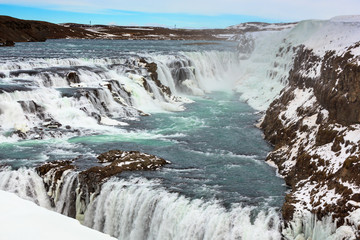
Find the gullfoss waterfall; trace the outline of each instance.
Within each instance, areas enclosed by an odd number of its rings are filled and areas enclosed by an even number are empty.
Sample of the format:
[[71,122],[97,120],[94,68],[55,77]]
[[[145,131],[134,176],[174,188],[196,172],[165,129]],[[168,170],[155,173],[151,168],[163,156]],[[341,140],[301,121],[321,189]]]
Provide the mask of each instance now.
[[[314,24],[310,21],[292,29],[247,33],[235,37],[237,42],[217,42],[213,45],[197,45],[193,42],[149,41],[53,40],[43,43],[23,43],[21,56],[14,48],[4,50],[0,70],[0,140],[1,156],[0,189],[13,192],[40,205],[77,219],[85,225],[120,239],[276,239],[289,238],[335,239],[349,235],[348,229],[337,229],[331,220],[317,221],[313,215],[302,216],[285,226],[280,212],[287,188],[275,169],[265,163],[266,156],[273,149],[263,138],[261,131],[254,126],[261,117],[272,101],[288,83],[290,71],[300,44],[304,43],[302,26]],[[111,149],[134,150],[155,155],[172,162],[155,171],[124,171],[116,177],[90,184],[84,180],[84,173],[91,167],[106,166],[110,163],[98,162],[96,156]],[[47,161],[57,164],[55,160],[75,160],[43,175],[33,168]]]
[[[170,43],[178,49],[164,48],[162,44],[151,42],[155,51],[141,52],[141,43],[125,42],[129,46],[138,45],[137,53],[123,48],[120,55],[107,55],[106,49],[98,49],[103,41],[71,40],[56,40],[45,43],[59,48],[56,53],[52,47],[47,55],[39,57],[35,46],[24,44],[24,58],[19,62],[19,57],[10,51],[1,66],[1,157],[3,165],[7,165],[1,173],[1,189],[13,192],[40,205],[78,219],[85,225],[122,239],[212,239],[231,238],[254,239],[279,239],[281,223],[279,211],[286,188],[274,169],[263,161],[270,148],[262,138],[261,133],[254,125],[260,115],[240,100],[240,95],[233,91],[241,64],[235,43],[227,42],[199,51],[193,51],[191,46]],[[100,190],[84,202],[79,191],[79,174],[71,169],[64,171],[54,188],[49,187],[55,176],[42,179],[32,168],[46,161],[65,160],[77,157],[75,164],[80,171],[96,163],[94,159],[99,153],[116,148],[124,150],[137,150],[157,155],[173,162],[159,171],[122,172],[119,179],[114,178],[103,184]],[[119,42],[113,41],[114,49],[122,47]],[[73,44],[74,51],[66,51]],[[87,53],[90,48],[96,50]]]

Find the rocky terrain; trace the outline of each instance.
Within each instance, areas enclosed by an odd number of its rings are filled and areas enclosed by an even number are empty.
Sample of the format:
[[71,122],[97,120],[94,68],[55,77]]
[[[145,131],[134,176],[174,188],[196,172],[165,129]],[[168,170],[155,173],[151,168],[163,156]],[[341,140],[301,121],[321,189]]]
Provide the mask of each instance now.
[[[46,41],[46,39],[63,39],[67,38],[76,39],[121,39],[125,40],[129,39],[136,40],[216,40],[227,39],[227,34],[233,34],[235,30],[221,29],[173,29],[157,27],[119,26],[97,25],[87,25],[70,23],[58,25],[46,22],[23,20],[5,16],[0,16],[0,46],[9,46],[11,42],[21,42]],[[221,35],[225,33],[225,37]]]
[[226,29],[241,30],[246,32],[263,31],[279,31],[281,30],[293,28],[297,23],[298,22],[290,23],[274,23],[256,22],[246,22],[248,23],[243,23],[236,25],[230,26]]
[[[130,151],[113,150],[100,154],[97,158],[99,163],[92,163],[95,165],[84,170],[79,170],[76,164],[77,158],[70,160],[48,162],[36,168],[37,173],[44,179],[45,186],[53,206],[58,206],[59,195],[62,191],[66,193],[68,201],[61,206],[60,212],[67,215],[81,220],[81,215],[85,212],[88,205],[95,196],[100,193],[102,184],[110,178],[118,175],[124,171],[149,170],[155,170],[170,162],[156,156],[136,151]],[[63,180],[69,177],[73,179],[66,181]]]
[[46,41],[46,39],[67,38],[67,37],[76,38],[94,38],[98,35],[80,28],[69,28],[55,24],[39,21],[35,21],[23,20],[14,18],[7,16],[0,16],[0,36],[1,42],[11,41],[16,42],[37,42]]
[[47,22],[16,19],[8,16],[0,16],[0,46],[12,46],[14,42],[31,42],[46,41],[46,39],[108,39],[131,40],[204,40],[208,41],[217,40],[226,40],[238,34],[245,32],[269,30],[281,30],[294,24],[278,24],[256,23],[251,23],[233,26],[225,29],[182,29],[158,27],[138,26],[95,25],[79,24],[73,23],[55,24]]
[[82,29],[96,34],[98,39],[109,39],[132,40],[227,40],[230,35],[240,32],[236,30],[224,29],[173,29],[161,27],[133,26],[123,26],[101,25],[89,25],[68,23],[60,25],[73,29]]
[[[360,209],[360,111],[360,65],[360,42],[356,41],[356,31],[348,29],[358,26],[354,22],[353,25],[345,25],[341,33],[345,39],[347,33],[352,40],[345,43],[337,36],[331,36],[323,42],[323,50],[315,47],[317,43],[309,41],[284,51],[294,51],[293,66],[289,74],[287,85],[278,98],[274,100],[268,109],[261,125],[267,140],[275,146],[274,150],[268,155],[267,160],[278,167],[280,173],[291,188],[282,209],[283,217],[286,223],[300,219],[304,222],[300,228],[305,226],[306,217],[309,213],[315,215],[318,220],[323,220],[330,216],[338,228],[335,232],[344,231],[353,232],[359,239]],[[335,29],[341,25],[337,22],[331,22],[327,24]],[[324,26],[320,26],[317,31],[325,35]],[[349,235],[349,239],[353,239],[354,235]]]

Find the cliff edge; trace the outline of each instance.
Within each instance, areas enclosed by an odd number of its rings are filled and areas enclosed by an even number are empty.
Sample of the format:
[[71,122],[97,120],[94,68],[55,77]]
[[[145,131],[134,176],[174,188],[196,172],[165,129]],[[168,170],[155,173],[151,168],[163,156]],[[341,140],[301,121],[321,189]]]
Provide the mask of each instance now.
[[[316,222],[331,220],[336,227],[331,231],[335,234],[342,232],[347,232],[349,239],[360,238],[360,106],[360,21],[346,21],[339,18],[327,21],[306,21],[301,23],[288,33],[288,40],[293,45],[294,49],[293,61],[286,86],[268,108],[264,119],[261,125],[267,140],[274,145],[274,150],[268,155],[267,160],[277,166],[280,173],[291,188],[291,192],[287,194],[282,210],[288,233],[294,237],[299,232],[303,232],[305,239],[315,237],[306,231],[305,219],[309,216],[315,218],[311,227],[314,235]],[[298,231],[293,223],[298,220],[303,222],[297,226],[303,230]]]

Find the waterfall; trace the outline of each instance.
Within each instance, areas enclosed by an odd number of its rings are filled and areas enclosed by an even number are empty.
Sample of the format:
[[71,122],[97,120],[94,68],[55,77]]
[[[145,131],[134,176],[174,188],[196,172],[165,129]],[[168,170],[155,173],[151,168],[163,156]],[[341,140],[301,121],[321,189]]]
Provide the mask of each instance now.
[[85,215],[84,223],[85,225],[116,237],[119,239],[280,239],[281,235],[279,231],[280,227],[280,219],[278,214],[274,210],[266,211],[261,211],[253,218],[252,207],[233,206],[231,209],[227,210],[218,203],[214,202],[205,202],[201,200],[191,200],[175,193],[170,193],[158,186],[158,182],[141,179],[123,180],[117,180],[115,179],[104,184],[98,197],[89,205]]
[[0,172],[0,189],[6,191],[12,192],[16,194],[20,197],[24,199],[32,201],[41,206],[49,209],[51,208],[51,204],[44,186],[43,179],[32,169],[26,169],[22,168],[16,171],[13,171],[9,169],[3,169]]
[[114,178],[103,184],[99,195],[93,197],[87,207],[79,204],[77,172],[71,171],[65,171],[57,185],[54,195],[46,191],[43,179],[32,169],[21,169],[17,170],[3,169],[0,173],[0,189],[15,193],[22,198],[32,201],[41,206],[71,217],[79,216],[79,211],[85,209],[84,215],[79,219],[85,225],[99,231],[106,233],[119,239],[229,239],[282,239],[283,236],[287,239],[355,239],[353,228],[345,225],[338,228],[330,217],[319,220],[312,214],[295,217],[287,228],[283,228],[279,214],[274,208],[259,210],[249,206],[234,205],[226,210],[219,202],[213,201],[206,202],[200,199],[190,199],[175,193],[169,192],[161,186],[161,182],[156,180],[148,180],[143,178],[123,179]]
[[[262,210],[255,215],[253,207],[244,207],[237,205],[227,210],[220,203],[212,202],[205,202],[198,199],[192,200],[175,193],[171,193],[160,187],[160,183],[154,180],[148,180],[140,178],[128,180],[113,179],[103,184],[100,194],[92,200],[85,210],[83,224],[89,227],[122,239],[240,239],[280,239],[280,229],[281,223],[278,213],[274,210]],[[42,178],[38,176],[34,170],[28,169],[20,169],[16,171],[6,170],[0,171],[0,189],[16,193],[20,197],[33,201],[39,205],[66,215],[74,217],[78,206],[76,200],[77,172],[65,171],[60,181],[57,185],[55,193],[52,197],[55,206],[51,207],[49,198],[50,192],[46,192]]]
[[240,53],[239,76],[236,83],[236,90],[242,94],[241,100],[245,101],[253,108],[260,111],[265,111],[275,98],[286,85],[289,72],[292,67],[292,62],[296,49],[292,43],[285,40],[290,30],[286,30],[279,32],[267,32],[269,31],[261,32],[247,33],[244,35],[238,49]]
[[238,65],[238,57],[236,53],[215,51],[205,52],[179,53],[175,55],[164,55],[148,54],[143,57],[130,55],[119,59],[30,59],[20,62],[15,59],[6,60],[0,67],[1,76],[0,83],[0,133],[5,141],[13,141],[14,137],[22,138],[39,139],[58,137],[70,137],[84,134],[89,130],[99,132],[110,132],[112,128],[107,126],[118,126],[125,125],[124,120],[137,118],[141,115],[158,112],[181,111],[185,110],[185,104],[191,102],[185,95],[203,95],[207,92],[226,88],[230,90],[237,76],[235,73]]
[[[323,36],[336,51],[348,45],[338,45],[342,38],[359,41],[352,33],[357,24],[346,28],[347,34],[332,43],[332,37],[340,33],[322,21],[301,22],[297,27],[279,32],[269,31],[247,33],[238,37],[241,41],[236,51],[215,51],[148,53],[136,54],[128,52],[112,58],[83,58],[24,58],[1,58],[0,63],[0,139],[1,143],[27,139],[68,138],[81,135],[104,134],[100,141],[111,140],[106,134],[119,136],[126,131],[122,127],[129,122],[149,114],[184,110],[191,101],[188,96],[203,96],[212,91],[236,91],[241,94],[240,98],[256,110],[264,111],[287,83],[288,77],[298,45],[303,44],[315,50],[320,55],[331,49],[323,46]],[[51,178],[42,178],[32,169],[11,170],[0,166],[0,189],[16,193],[20,197],[34,202],[41,206],[78,219],[85,225],[121,239],[308,239],[354,239],[357,230],[345,225],[338,228],[330,217],[319,221],[311,214],[297,217],[285,227],[277,208],[233,204],[226,209],[220,201],[189,198],[165,188],[159,180],[148,180],[144,178],[124,179],[114,178],[102,184],[100,191],[82,200],[77,172],[72,170],[64,172],[55,184],[51,186]],[[358,222],[360,214],[356,212],[347,222]],[[328,32],[316,31],[323,26],[327,27]],[[134,130],[131,134],[138,135]],[[175,144],[181,145],[181,140]]]

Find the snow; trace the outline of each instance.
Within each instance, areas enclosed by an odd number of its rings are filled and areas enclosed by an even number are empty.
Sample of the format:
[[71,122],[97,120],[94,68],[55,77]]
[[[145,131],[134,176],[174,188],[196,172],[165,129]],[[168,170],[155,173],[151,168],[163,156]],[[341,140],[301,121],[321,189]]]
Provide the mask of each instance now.
[[152,31],[155,29],[149,28],[145,28],[137,27],[139,28],[135,27],[133,28],[125,28],[123,29],[130,30],[135,30],[148,31]]
[[238,35],[235,34],[218,34],[213,36],[216,36],[214,37],[221,38],[227,38],[225,39],[230,40],[236,36]]
[[14,194],[0,190],[0,227],[1,239],[21,240],[26,239],[49,240],[65,240],[114,240],[115,238],[110,237],[110,236],[89,228],[82,225],[76,220],[38,206],[34,203],[20,198]]
[[[286,88],[290,69],[297,51],[301,45],[313,52],[319,60],[314,63],[304,63],[300,66],[299,74],[310,81],[317,81],[320,77],[324,56],[329,51],[333,51],[336,56],[341,56],[350,51],[354,56],[348,63],[360,65],[360,16],[341,16],[326,20],[311,20],[303,21],[285,30],[275,31],[274,26],[261,23],[248,23],[230,27],[242,30],[248,29],[255,32],[250,32],[234,37],[239,43],[241,63],[239,67],[244,69],[239,78],[237,90],[242,94],[241,98],[254,108],[258,110],[266,110],[271,102],[277,97],[282,88],[286,93],[291,88]],[[314,94],[314,89],[302,86],[302,88],[291,89],[294,95],[294,99],[288,102],[281,110],[279,117],[284,127],[301,126],[307,126],[307,130],[303,130],[299,127],[290,144],[282,146],[275,151],[276,155],[284,156],[284,161],[281,166],[280,174],[285,176],[294,169],[300,148],[314,158],[309,160],[315,167],[313,171],[330,176],[342,168],[345,160],[350,156],[357,156],[353,149],[359,145],[360,139],[360,124],[345,126],[338,124],[330,124],[326,127],[329,131],[334,130],[338,132],[336,142],[340,146],[339,151],[333,141],[326,144],[317,144],[317,134],[321,124],[315,123],[321,119],[324,124],[329,117],[329,112],[322,108]],[[348,219],[355,226],[343,226],[337,229],[334,224],[333,229],[328,228],[332,220],[314,221],[305,219],[305,214],[330,206],[336,206],[340,200],[347,197],[320,182],[315,182],[308,178],[297,184],[296,189],[292,194],[297,201],[293,203],[296,213],[301,214],[299,229],[303,231],[304,235],[293,234],[290,239],[355,239],[355,233],[360,223],[360,209],[352,212]],[[345,182],[339,181],[346,188],[351,189],[353,194],[360,194],[360,187],[351,182]],[[360,203],[350,200],[346,203],[356,208],[360,208]],[[298,108],[311,110],[303,113]],[[345,142],[339,142],[342,136]],[[323,237],[332,234],[331,238]],[[275,163],[269,161],[270,166]],[[341,79],[336,84],[341,84]],[[318,118],[321,113],[322,118]],[[319,160],[318,155],[323,161]],[[343,70],[339,68],[338,72]]]
[[138,84],[141,86],[143,86],[144,82],[144,77],[142,75],[129,73],[127,75],[128,78],[133,80]]
[[314,64],[316,65],[311,68],[306,69],[306,71],[304,70],[300,70],[300,74],[304,77],[315,79],[319,77],[320,77],[321,69],[322,62],[320,61],[319,61]]
[[335,22],[360,22],[360,15],[345,15],[343,16],[337,16],[330,19],[330,21]]
[[101,27],[93,27],[91,28],[86,28],[85,30],[95,33],[96,33],[102,36],[102,37],[109,38],[113,37],[117,37],[117,35],[111,34],[104,32],[105,31],[108,29]]
[[260,22],[247,22],[249,23],[244,23],[228,27],[228,29],[232,29],[245,30],[250,28],[258,31],[273,30],[281,30],[288,29],[293,27],[298,23],[274,23],[272,24]]
[[340,180],[339,183],[346,187],[350,189],[354,192],[357,193],[355,192],[360,192],[360,186],[356,185],[357,184],[350,183],[347,181],[345,182]]
[[360,208],[358,209],[357,209],[351,213],[350,214],[348,217],[349,221],[355,225],[355,226],[359,226],[360,224]]
[[96,28],[95,27],[93,28],[86,28],[85,30],[96,33],[100,33],[99,32],[104,30],[105,29],[100,27]]
[[355,125],[356,129],[348,131],[346,134],[344,138],[345,141],[351,141],[356,143],[356,142],[360,141],[360,127],[359,125]]
[[288,104],[288,107],[285,113],[286,118],[294,121],[298,119],[297,108],[301,107],[305,108],[310,107],[316,102],[316,98],[314,97],[312,89],[295,89],[293,92],[295,96],[293,100]]

